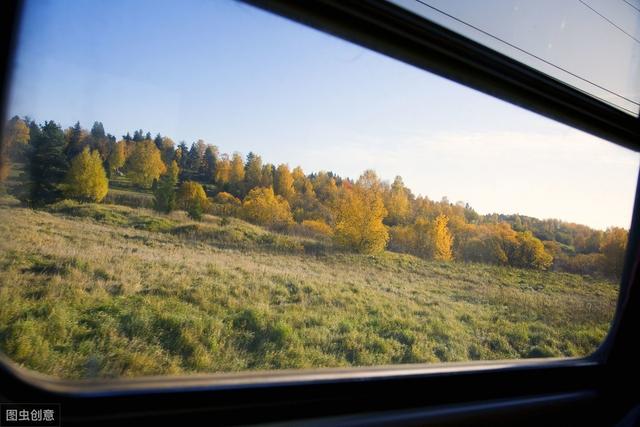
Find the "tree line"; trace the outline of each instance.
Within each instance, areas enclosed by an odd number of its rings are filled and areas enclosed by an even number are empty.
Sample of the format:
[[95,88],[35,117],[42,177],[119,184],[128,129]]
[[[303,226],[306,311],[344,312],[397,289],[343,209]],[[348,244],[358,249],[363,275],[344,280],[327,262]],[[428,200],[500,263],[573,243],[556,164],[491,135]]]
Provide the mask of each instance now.
[[66,198],[89,202],[101,202],[107,194],[110,180],[120,177],[126,178],[139,188],[153,191],[155,210],[167,213],[180,208],[198,221],[205,212],[224,217],[234,216],[277,231],[303,234],[332,241],[344,249],[361,253],[375,253],[386,250],[412,254],[422,258],[444,261],[458,260],[545,270],[550,269],[582,274],[620,277],[627,240],[627,230],[615,227],[602,231],[558,220],[541,220],[527,216],[494,214],[481,216],[467,203],[430,200],[427,196],[415,196],[398,175],[391,183],[380,179],[373,170],[367,170],[356,180],[325,171],[306,174],[301,167],[265,163],[259,154],[222,153],[217,146],[198,140],[189,146],[184,142],[176,144],[168,137],[138,130],[119,139],[105,132],[103,124],[96,121],[89,131],[78,123],[64,130],[52,120],[39,124],[27,118],[13,117],[6,125],[0,157],[0,179],[6,179],[11,169],[11,162],[24,163],[29,184],[16,190],[16,196],[28,206],[39,207]]

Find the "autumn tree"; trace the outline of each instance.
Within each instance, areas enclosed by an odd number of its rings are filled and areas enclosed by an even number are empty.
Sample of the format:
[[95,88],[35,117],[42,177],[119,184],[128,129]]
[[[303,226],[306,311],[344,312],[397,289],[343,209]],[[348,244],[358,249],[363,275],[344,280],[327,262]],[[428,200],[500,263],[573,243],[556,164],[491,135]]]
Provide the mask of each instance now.
[[231,194],[226,192],[218,192],[213,199],[214,202],[211,207],[214,215],[225,217],[232,216],[236,216],[239,214],[242,202],[237,198]]
[[625,229],[617,227],[612,227],[606,230],[602,238],[601,251],[604,257],[603,260],[603,271],[612,277],[618,278],[621,276],[624,264],[624,259],[628,237],[628,233]]
[[243,183],[245,176],[244,162],[242,158],[241,154],[237,152],[233,154],[230,165],[229,180],[229,185],[231,192],[237,195],[241,195],[243,188]]
[[332,175],[326,172],[320,171],[312,180],[312,182],[315,193],[319,201],[326,204],[330,205],[336,201],[338,194],[338,189],[336,183],[336,181]]
[[335,211],[335,229],[334,238],[339,245],[361,253],[374,253],[381,252],[385,247],[389,238],[387,227],[383,223],[383,219],[387,214],[380,189],[380,182],[373,171],[365,171],[356,184],[351,189],[343,187],[336,202]]
[[62,187],[65,196],[74,199],[85,202],[100,202],[106,195],[108,191],[108,180],[102,164],[102,160],[98,151],[89,149],[89,147],[85,147],[83,151],[71,160],[71,164]]
[[154,208],[158,211],[168,213],[175,209],[176,205],[176,190],[175,188],[178,181],[179,172],[179,168],[176,160],[173,160],[170,165],[165,174],[161,176],[154,191]]
[[253,188],[245,198],[242,204],[242,212],[244,217],[249,221],[257,224],[274,228],[287,228],[293,221],[289,204],[283,197],[276,195],[271,187],[265,188]]
[[516,239],[517,241],[517,246],[510,260],[510,264],[517,267],[529,268],[543,270],[547,270],[552,264],[553,258],[545,249],[544,244],[529,231],[517,233]]
[[5,159],[8,163],[10,159],[17,161],[24,161],[28,155],[27,151],[29,146],[30,136],[29,128],[26,122],[17,116],[15,116],[7,122],[3,136],[2,145],[2,149],[4,152]]
[[282,197],[286,200],[290,202],[293,200],[295,194],[294,183],[293,177],[289,170],[289,166],[285,164],[281,164],[277,167],[274,179],[274,190],[276,194]]
[[390,225],[395,225],[404,223],[407,219],[410,213],[411,206],[409,197],[409,193],[404,184],[400,176],[396,176],[392,185],[386,195],[385,200],[385,206],[388,212],[388,216],[385,220],[386,223]]
[[126,143],[123,139],[113,146],[108,158],[108,165],[111,173],[115,172],[119,172],[121,168],[125,165],[126,159]]
[[446,215],[441,214],[436,217],[433,224],[433,231],[432,235],[433,241],[433,249],[434,259],[442,261],[449,261],[453,259],[452,248],[453,238],[447,226],[449,220]]
[[176,198],[177,206],[186,211],[191,218],[196,220],[200,220],[205,209],[209,208],[209,202],[206,196],[206,194],[201,184],[193,181],[184,181],[179,187]]
[[263,165],[261,173],[260,187],[274,187],[274,182],[275,168],[273,164],[268,164]]
[[215,184],[220,188],[225,188],[229,182],[231,173],[231,162],[226,154],[224,154],[216,161],[215,176]]
[[139,142],[134,143],[134,147],[126,162],[126,172],[133,183],[145,188],[150,188],[154,180],[157,180],[166,170],[166,166],[162,160],[160,152],[152,140],[144,140]]

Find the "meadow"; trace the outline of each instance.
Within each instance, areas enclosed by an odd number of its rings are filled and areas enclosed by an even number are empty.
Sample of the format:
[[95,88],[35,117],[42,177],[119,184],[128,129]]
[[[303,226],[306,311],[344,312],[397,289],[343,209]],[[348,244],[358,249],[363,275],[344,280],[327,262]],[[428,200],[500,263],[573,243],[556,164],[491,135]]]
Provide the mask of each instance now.
[[101,204],[62,201],[38,210],[27,209],[11,196],[1,196],[0,207],[0,349],[13,360],[30,369],[63,378],[91,378],[293,368],[332,367],[587,355],[595,350],[608,331],[618,296],[618,285],[608,280],[573,274],[475,263],[431,261],[388,251],[373,255],[342,252],[321,238],[276,233],[241,220],[206,215],[197,223],[180,210],[164,215],[149,209],[110,204],[127,200],[127,189],[114,189]]

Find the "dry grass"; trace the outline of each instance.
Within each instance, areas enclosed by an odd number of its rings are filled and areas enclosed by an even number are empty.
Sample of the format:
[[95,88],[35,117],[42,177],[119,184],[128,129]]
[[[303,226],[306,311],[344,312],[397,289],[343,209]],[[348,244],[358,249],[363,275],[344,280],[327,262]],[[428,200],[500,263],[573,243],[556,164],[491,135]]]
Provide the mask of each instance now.
[[60,377],[75,378],[312,367],[323,367],[554,356],[579,356],[591,353],[604,338],[615,308],[617,285],[569,274],[532,271],[472,264],[427,262],[411,256],[388,253],[377,256],[337,253],[313,240],[275,234],[232,218],[228,224],[210,216],[201,224],[190,222],[182,212],[166,216],[147,210],[108,205],[59,204],[46,212],[22,208],[6,196],[0,206],[0,348],[12,358],[30,368]]

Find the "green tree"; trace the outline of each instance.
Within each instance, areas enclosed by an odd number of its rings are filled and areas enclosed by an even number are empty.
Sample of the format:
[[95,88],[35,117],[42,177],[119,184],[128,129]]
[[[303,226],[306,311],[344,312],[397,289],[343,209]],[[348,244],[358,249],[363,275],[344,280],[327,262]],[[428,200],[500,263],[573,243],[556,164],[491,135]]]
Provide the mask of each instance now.
[[166,166],[162,160],[160,152],[152,140],[144,140],[139,142],[134,143],[134,147],[126,162],[126,172],[133,183],[145,188],[150,188],[154,181],[158,179],[166,170]]
[[29,159],[29,168],[31,180],[29,193],[26,197],[28,203],[35,206],[40,206],[60,200],[63,195],[60,187],[66,176],[69,166],[65,153],[66,145],[64,134],[59,125],[52,121],[47,121],[40,127],[34,123],[30,128],[32,150]]
[[177,162],[173,160],[166,173],[160,177],[158,184],[155,189],[154,194],[154,209],[161,212],[168,213],[174,210],[176,206],[176,190],[175,188],[178,181],[179,169]]
[[244,191],[247,192],[254,188],[259,187],[261,183],[262,179],[262,160],[260,156],[250,152],[247,156],[245,166],[244,176],[245,186]]
[[90,151],[86,146],[82,152],[72,159],[70,167],[67,173],[65,181],[62,187],[65,196],[85,202],[100,202],[106,195],[108,191],[108,180],[102,164],[102,160],[97,150]]

